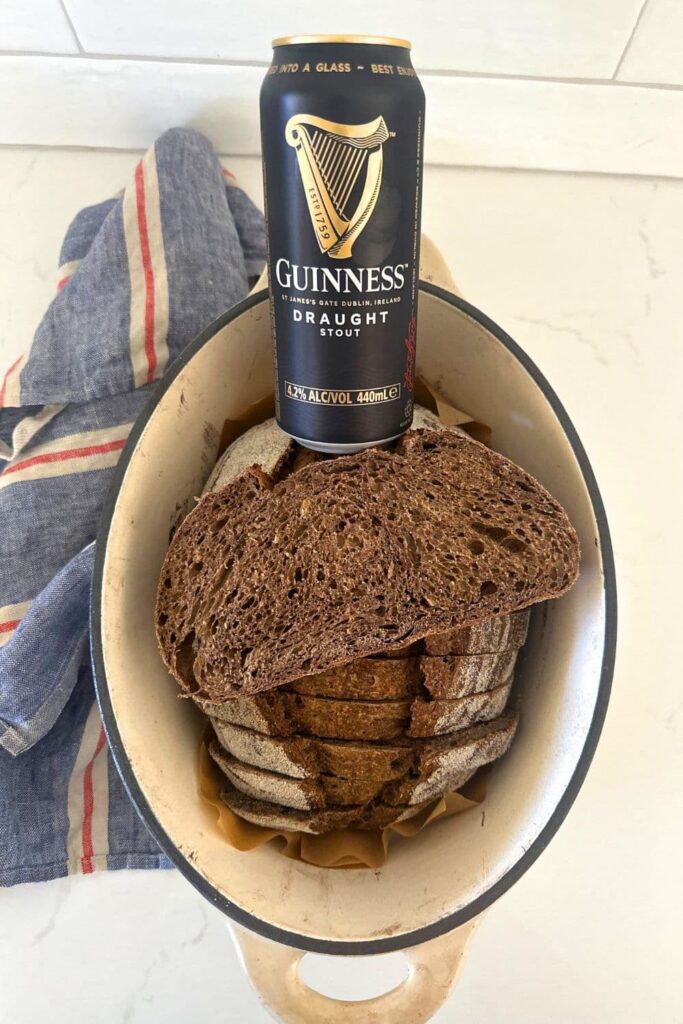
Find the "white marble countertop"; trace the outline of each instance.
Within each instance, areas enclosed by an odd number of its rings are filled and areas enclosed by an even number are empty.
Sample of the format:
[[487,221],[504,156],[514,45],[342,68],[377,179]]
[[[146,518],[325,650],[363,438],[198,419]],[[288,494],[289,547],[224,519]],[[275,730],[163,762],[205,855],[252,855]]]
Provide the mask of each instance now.
[[[518,884],[489,911],[475,937],[460,985],[435,1019],[436,1024],[607,1024],[682,1023],[683,997],[679,984],[683,893],[677,859],[683,840],[680,793],[683,776],[683,699],[674,655],[683,567],[677,529],[683,515],[680,467],[682,352],[680,340],[683,200],[683,181],[620,176],[428,167],[423,225],[445,254],[463,293],[496,320],[528,351],[559,393],[587,448],[608,510],[619,577],[620,637],[612,701],[596,758],[573,810],[549,848]],[[175,872],[118,872],[0,890],[0,1020],[9,1024],[32,1024],[44,1018],[56,1024],[180,1024],[192,1019],[254,1024],[268,1019],[242,976],[223,918]],[[131,152],[0,149],[0,362],[7,365],[25,346],[54,290],[57,248],[70,217],[82,206],[111,194],[125,183],[137,157]],[[315,971],[334,995],[370,995],[378,971],[364,961],[315,963]],[[231,165],[253,196],[259,196],[259,161],[244,157]]]

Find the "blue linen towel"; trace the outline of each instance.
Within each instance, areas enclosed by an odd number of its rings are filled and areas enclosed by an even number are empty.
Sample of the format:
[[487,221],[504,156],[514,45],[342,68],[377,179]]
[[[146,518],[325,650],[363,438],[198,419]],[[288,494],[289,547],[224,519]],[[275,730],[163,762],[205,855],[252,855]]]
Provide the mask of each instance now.
[[136,417],[168,365],[207,324],[248,293],[249,281],[261,272],[265,258],[264,218],[220,163],[207,139],[190,129],[166,131],[140,162],[122,194],[79,212],[69,229],[61,249],[57,291],[28,352],[8,368],[0,385],[0,879],[2,886],[100,869],[170,867],[136,814],[109,755],[94,695],[89,657],[88,608],[98,521],[114,467]]

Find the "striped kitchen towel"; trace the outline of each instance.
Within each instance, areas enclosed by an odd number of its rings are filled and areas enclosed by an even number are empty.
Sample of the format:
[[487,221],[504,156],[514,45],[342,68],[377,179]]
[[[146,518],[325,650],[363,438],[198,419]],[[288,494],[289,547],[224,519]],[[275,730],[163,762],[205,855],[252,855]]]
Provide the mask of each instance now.
[[133,808],[110,758],[94,696],[89,656],[88,609],[98,519],[115,465],[133,423],[170,361],[211,321],[248,293],[249,283],[263,268],[265,247],[262,215],[222,168],[208,141],[193,130],[175,129],[164,134],[136,166],[131,182],[120,195],[80,212],[68,230],[60,256],[56,294],[27,352],[9,367],[0,385],[0,862],[0,884],[8,885],[100,869],[169,867]]

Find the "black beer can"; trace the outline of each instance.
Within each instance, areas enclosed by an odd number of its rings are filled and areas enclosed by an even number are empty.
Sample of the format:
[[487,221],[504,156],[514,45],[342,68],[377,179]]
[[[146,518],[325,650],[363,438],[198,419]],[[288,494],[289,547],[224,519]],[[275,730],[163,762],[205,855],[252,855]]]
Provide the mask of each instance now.
[[300,36],[274,40],[273,60],[261,89],[260,102],[269,275],[276,386],[276,417],[281,428],[308,448],[333,453],[352,452],[394,439],[410,427],[413,412],[425,105],[423,90],[411,64],[409,43],[400,39],[359,36]]

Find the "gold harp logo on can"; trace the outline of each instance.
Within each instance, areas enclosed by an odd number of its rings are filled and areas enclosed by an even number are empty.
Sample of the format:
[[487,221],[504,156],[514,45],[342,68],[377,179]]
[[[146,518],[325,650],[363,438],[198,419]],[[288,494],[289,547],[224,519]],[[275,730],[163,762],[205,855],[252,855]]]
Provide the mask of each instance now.
[[[290,118],[285,128],[286,142],[295,149],[310,217],[321,251],[335,259],[350,258],[355,239],[362,233],[377,203],[382,177],[384,143],[396,133],[389,131],[382,115],[365,124],[353,125],[337,123],[313,115],[299,114]],[[364,171],[365,175],[361,189],[359,180]],[[355,209],[348,209],[357,196]]]

